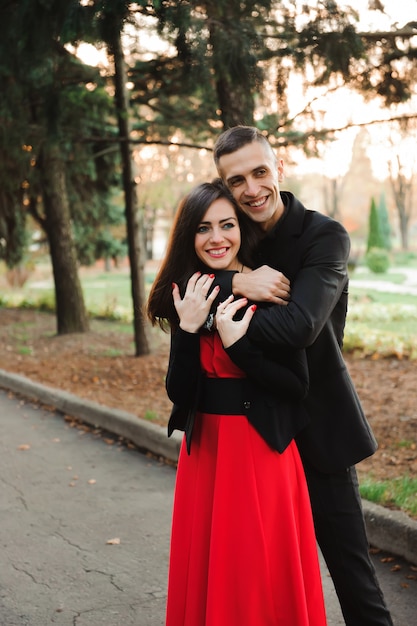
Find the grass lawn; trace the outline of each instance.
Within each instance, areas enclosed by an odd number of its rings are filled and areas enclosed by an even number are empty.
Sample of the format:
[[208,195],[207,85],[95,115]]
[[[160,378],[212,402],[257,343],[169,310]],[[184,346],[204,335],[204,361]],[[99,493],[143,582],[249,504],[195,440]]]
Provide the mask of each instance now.
[[[396,344],[393,353],[417,356],[417,296],[389,291],[389,285],[402,285],[407,279],[407,272],[395,267],[383,275],[373,274],[362,266],[354,271],[351,279],[349,308],[346,327],[345,344],[349,350],[356,346],[361,349],[370,342],[370,350],[388,350],[391,343]],[[133,317],[130,278],[128,268],[107,272],[100,270],[82,269],[80,274],[86,305],[92,317],[113,319],[130,324]],[[12,305],[19,306],[23,300],[29,306],[44,302],[51,311],[54,300],[54,287],[52,277],[45,272],[41,279],[37,277],[31,278],[20,288],[8,288],[6,284],[1,291],[1,296]],[[146,273],[146,292],[150,287],[155,275],[155,269]],[[370,288],[368,284],[370,280],[382,287],[387,283],[387,290]]]

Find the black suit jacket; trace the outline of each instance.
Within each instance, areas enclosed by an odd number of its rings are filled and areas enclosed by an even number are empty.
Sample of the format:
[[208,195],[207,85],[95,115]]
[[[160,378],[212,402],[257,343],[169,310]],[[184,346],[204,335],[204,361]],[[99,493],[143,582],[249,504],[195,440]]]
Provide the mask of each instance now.
[[[291,300],[288,306],[276,306],[259,309],[252,320],[248,332],[249,339],[263,349],[278,350],[283,347],[306,348],[310,379],[309,392],[303,403],[310,417],[310,423],[296,438],[302,458],[322,472],[332,472],[352,465],[373,454],[378,446],[365,416],[341,352],[348,300],[348,285],[347,262],[350,251],[349,235],[341,224],[317,212],[308,210],[290,193],[282,191],[281,195],[286,207],[284,215],[260,244],[259,265],[266,264],[283,272],[291,280]],[[225,273],[219,277],[223,289],[231,289],[232,273]]]
[[[305,427],[309,419],[302,402],[308,390],[308,369],[305,351],[282,349],[276,351],[273,359],[257,348],[244,336],[226,350],[230,357],[247,375],[238,387],[237,393],[234,385],[229,393],[225,379],[215,379],[215,382],[226,383],[226,389],[222,387],[220,395],[231,393],[238,397],[228,398],[217,398],[216,403],[220,409],[215,413],[233,413],[245,415],[249,421],[271,447],[282,453],[296,434]],[[174,404],[168,424],[168,436],[176,429],[185,431],[188,452],[190,452],[194,420],[197,412],[204,409],[204,397],[205,381],[200,364],[200,335],[178,329],[172,334],[170,355],[166,381],[166,388],[169,397]],[[233,405],[233,411],[221,410],[223,400],[226,406]]]

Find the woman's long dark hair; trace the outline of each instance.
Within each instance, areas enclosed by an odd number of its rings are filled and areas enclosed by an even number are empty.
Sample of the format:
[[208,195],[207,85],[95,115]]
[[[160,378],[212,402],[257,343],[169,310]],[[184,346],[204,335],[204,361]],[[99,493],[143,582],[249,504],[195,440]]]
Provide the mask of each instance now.
[[244,266],[253,267],[253,254],[256,246],[261,236],[261,229],[241,211],[227,188],[220,179],[216,179],[212,182],[200,184],[191,191],[181,202],[178,208],[170,234],[165,256],[152,286],[145,311],[153,326],[157,324],[164,330],[178,324],[178,317],[173,303],[172,292],[172,282],[177,283],[183,290],[191,275],[198,270],[205,272],[209,269],[202,264],[195,251],[195,236],[199,225],[203,220],[205,214],[213,202],[221,197],[227,199],[233,206],[238,220],[241,232],[241,245],[238,255],[239,260]]

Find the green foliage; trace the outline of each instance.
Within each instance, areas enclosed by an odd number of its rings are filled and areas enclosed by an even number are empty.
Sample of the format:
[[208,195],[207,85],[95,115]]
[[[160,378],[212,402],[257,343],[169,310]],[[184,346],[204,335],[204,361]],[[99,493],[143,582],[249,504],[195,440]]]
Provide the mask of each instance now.
[[[379,93],[387,105],[411,97],[410,85],[415,83],[416,52],[412,36],[404,37],[403,46],[392,51],[392,39],[358,32],[359,15],[354,9],[336,2],[300,3],[286,3],[270,1],[211,0],[203,4],[195,2],[162,2],[154,7],[158,34],[170,47],[148,61],[139,58],[131,72],[133,82],[132,101],[147,116],[140,116],[137,126],[146,137],[151,134],[167,136],[178,128],[195,139],[212,135],[222,125],[226,127],[238,123],[250,123],[256,117],[256,124],[283,145],[299,143],[309,152],[321,135],[316,130],[310,133],[308,142],[304,132],[298,132],[288,114],[287,93],[289,74],[295,70],[304,74],[307,66],[313,73],[313,83],[323,85],[337,77],[369,98]],[[278,107],[278,114],[271,116],[268,111],[268,97],[264,91],[265,77],[271,73],[276,77],[274,98]],[[147,19],[150,15],[149,5],[136,10]],[[398,63],[401,58],[403,73],[398,73]]]
[[378,210],[379,226],[381,238],[382,247],[389,251],[390,251],[392,247],[391,240],[391,228],[389,223],[389,219],[385,197],[385,194],[381,194],[380,200],[378,206]]
[[361,496],[366,499],[382,505],[394,506],[412,515],[417,515],[417,479],[407,476],[383,481],[373,480],[372,476],[370,476],[361,481],[360,488]]
[[151,410],[146,410],[145,412],[144,419],[149,421],[153,422],[157,421],[158,417],[158,415],[155,411]]
[[388,269],[390,264],[389,253],[384,249],[376,247],[371,247],[366,255],[366,263],[368,267],[372,272],[380,274],[385,273]]
[[387,490],[387,483],[383,482],[374,482],[370,479],[365,480],[361,481],[360,486],[360,492],[362,497],[367,500],[373,502],[377,503],[381,503],[384,501]]
[[[116,220],[112,203],[115,187],[119,184],[118,153],[111,141],[116,131],[113,118],[113,102],[97,69],[83,64],[65,48],[64,44],[92,38],[91,8],[84,7],[76,0],[52,3],[25,2],[19,7],[13,6],[0,27],[0,33],[5,26],[0,45],[0,77],[5,87],[0,93],[0,161],[0,202],[0,238],[5,242],[0,248],[0,256],[11,267],[21,262],[27,244],[26,219],[28,211],[45,233],[47,225],[43,203],[45,188],[48,184],[48,173],[43,173],[43,150],[50,140],[59,142],[60,154],[65,163],[66,186],[76,237],[76,245],[80,254],[88,248],[93,234],[98,238],[109,239],[108,226],[124,221],[121,208]],[[12,40],[20,43],[10,56]],[[84,253],[86,258],[96,258],[94,252]],[[30,22],[31,28],[23,27]],[[110,141],[106,144],[106,135]]]
[[369,216],[368,241],[367,242],[367,253],[373,248],[381,249],[385,247],[385,243],[381,227],[380,220],[380,216],[376,204],[374,197],[372,197],[371,200]]
[[[142,30],[149,34],[154,28],[167,45],[160,53],[140,54],[132,47],[128,71],[132,83],[131,100],[134,111],[135,137],[147,142],[163,141],[179,130],[194,141],[203,140],[208,144],[222,127],[235,123],[256,123],[280,145],[302,144],[308,151],[311,147],[304,133],[292,127],[287,104],[288,76],[294,69],[313,76],[312,83],[325,85],[337,77],[370,97],[379,93],[387,104],[408,99],[415,84],[416,53],[414,39],[403,35],[401,47],[394,45],[395,38],[357,33],[358,14],[338,2],[286,3],[272,1],[212,0],[205,2],[128,2],[124,0],[81,3],[77,0],[25,0],[9,3],[0,20],[0,190],[0,256],[12,267],[20,262],[26,243],[26,217],[28,212],[45,228],[42,198],[48,175],[41,178],[43,145],[52,138],[58,142],[66,165],[66,181],[76,238],[77,251],[83,262],[89,263],[100,254],[111,254],[123,244],[115,235],[112,208],[115,187],[120,186],[113,101],[108,92],[108,79],[76,58],[67,45],[87,41],[101,47],[110,34],[127,23],[136,25],[139,43]],[[390,248],[381,222],[382,241],[371,241],[367,248]],[[265,92],[265,76],[276,76],[275,93]],[[270,114],[270,98],[277,106],[277,113]]]

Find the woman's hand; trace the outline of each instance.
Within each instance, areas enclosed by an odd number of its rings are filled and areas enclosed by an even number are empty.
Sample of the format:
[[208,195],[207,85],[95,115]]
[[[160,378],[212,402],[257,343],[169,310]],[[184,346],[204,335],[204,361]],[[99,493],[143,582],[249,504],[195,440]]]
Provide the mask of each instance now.
[[179,324],[180,328],[187,332],[193,333],[197,333],[206,321],[213,302],[218,294],[219,286],[214,287],[209,296],[208,293],[214,279],[214,274],[203,274],[196,272],[188,281],[184,296],[181,300],[180,292],[177,284],[173,283],[173,295],[174,305],[179,317],[180,322]]
[[216,326],[225,349],[229,347],[246,334],[250,322],[257,307],[254,304],[247,309],[242,319],[234,322],[233,318],[238,310],[247,305],[247,299],[243,298],[235,300],[232,294],[222,303],[218,306],[216,316]]

